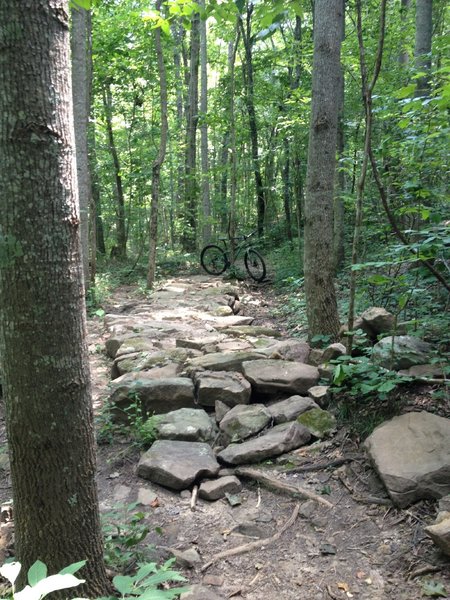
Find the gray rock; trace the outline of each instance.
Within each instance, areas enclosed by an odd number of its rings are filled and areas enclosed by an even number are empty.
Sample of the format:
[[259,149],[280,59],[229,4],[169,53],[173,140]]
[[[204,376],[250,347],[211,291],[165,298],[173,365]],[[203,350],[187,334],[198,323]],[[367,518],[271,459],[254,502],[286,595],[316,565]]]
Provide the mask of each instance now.
[[175,557],[177,566],[181,568],[193,569],[194,568],[202,563],[202,560],[198,552],[195,548],[190,548],[186,550],[182,551],[175,548],[170,548],[170,553]]
[[218,353],[213,353],[200,357],[191,359],[187,362],[192,369],[202,369],[214,371],[236,371],[242,373],[242,364],[246,361],[252,361],[265,358],[265,355],[255,351],[240,351],[242,352]]
[[272,354],[273,355],[284,360],[295,361],[301,363],[307,363],[311,348],[307,342],[296,340],[283,340],[270,345],[270,346],[263,351],[270,359]]
[[201,352],[192,349],[182,348],[169,348],[164,350],[159,349],[148,352],[141,352],[118,356],[115,360],[114,365],[119,375],[134,371],[148,370],[157,367],[162,367],[170,363],[176,363],[184,365],[189,358],[195,357],[201,355]]
[[164,415],[159,415],[155,423],[156,438],[160,439],[207,442],[213,439],[216,434],[216,430],[212,422],[207,413],[202,409],[182,408],[175,411],[172,411]]
[[394,503],[401,507],[405,507],[423,498],[440,498],[450,493],[450,420],[425,412],[413,412],[394,418],[375,429],[365,442],[368,453],[377,471]]
[[199,497],[209,501],[214,501],[223,498],[227,493],[231,494],[235,494],[240,492],[242,488],[242,484],[235,475],[222,477],[218,479],[205,481],[201,483],[199,490]]
[[300,414],[312,408],[318,408],[318,406],[311,398],[294,395],[287,399],[270,405],[268,409],[273,419],[275,424],[278,424],[290,421],[294,421]]
[[281,392],[295,394],[303,394],[307,392],[309,388],[317,384],[319,377],[319,372],[317,368],[309,365],[289,361],[269,359],[263,360],[243,362],[243,374],[250,382],[257,393],[270,394],[275,394]]
[[250,405],[238,405],[228,411],[221,421],[219,426],[221,431],[225,433],[228,438],[233,442],[241,441],[256,434],[266,427],[271,420],[271,415],[268,409],[263,404],[254,404]]
[[238,404],[249,404],[251,393],[251,385],[240,373],[224,371],[208,371],[197,373],[195,377],[195,385],[196,397],[199,404],[205,406],[215,406],[216,401],[220,401],[232,407]]
[[[116,352],[116,357],[137,352],[154,352],[155,348],[153,340],[146,337],[138,336],[130,336],[122,343]],[[106,347],[108,348],[108,344]]]
[[329,412],[317,407],[302,413],[297,419],[297,421],[306,427],[314,437],[321,439],[330,435],[336,428],[336,418]]
[[382,339],[373,347],[372,358],[373,362],[389,369],[397,370],[410,368],[411,366],[429,363],[431,358],[432,348],[430,344],[412,336],[398,336],[394,337],[390,336]]
[[329,386],[324,386],[318,385],[320,386],[314,386],[308,390],[309,397],[313,399],[317,404],[321,408],[327,408],[329,401]]
[[371,307],[362,313],[360,316],[363,322],[363,329],[373,338],[382,333],[388,333],[394,330],[395,322],[395,316],[382,307]]
[[266,337],[280,337],[281,333],[274,329],[266,327],[251,325],[243,325],[227,328],[221,329],[222,333],[233,336],[240,337],[246,336],[255,337],[265,336]]
[[193,585],[188,592],[181,593],[180,600],[225,600],[224,596],[220,596],[209,588],[204,586],[198,585]]
[[135,379],[131,374],[121,378],[120,384],[112,384],[112,392],[108,401],[113,409],[113,415],[116,421],[128,422],[130,408],[137,402],[140,403],[144,415],[163,414],[181,408],[195,408],[194,385],[190,379],[178,377],[163,379]]
[[140,459],[137,470],[138,476],[174,490],[186,489],[197,480],[215,476],[220,468],[211,448],[208,444],[196,442],[157,440],[147,452]]
[[441,512],[450,512],[450,494],[448,494],[440,499],[438,504],[440,513]]
[[205,345],[216,344],[222,340],[223,336],[217,335],[201,335],[203,336],[189,338],[177,339],[176,342],[176,347],[184,348],[188,348],[200,351],[204,349]]
[[149,507],[157,498],[157,493],[152,489],[141,487],[138,488],[137,504]]
[[337,358],[346,354],[346,347],[341,343],[333,343],[326,347],[323,353],[322,362],[326,363]]
[[221,423],[220,422],[226,414],[231,408],[227,405],[224,403],[220,401],[216,401],[215,406],[215,418],[217,423]]
[[436,523],[430,526],[425,527],[424,530],[431,538],[436,545],[447,555],[450,556],[450,513],[441,513],[442,516],[438,519]]
[[267,433],[257,438],[252,439],[239,444],[232,444],[223,450],[218,454],[218,458],[222,461],[228,464],[235,464],[256,463],[268,458],[274,457],[305,445],[310,439],[311,435],[308,429],[297,423],[286,423],[275,427]]
[[400,374],[416,378],[430,378],[443,379],[445,378],[445,374],[444,370],[441,365],[433,364],[423,364],[419,365],[414,365],[408,369],[404,369],[399,372]]

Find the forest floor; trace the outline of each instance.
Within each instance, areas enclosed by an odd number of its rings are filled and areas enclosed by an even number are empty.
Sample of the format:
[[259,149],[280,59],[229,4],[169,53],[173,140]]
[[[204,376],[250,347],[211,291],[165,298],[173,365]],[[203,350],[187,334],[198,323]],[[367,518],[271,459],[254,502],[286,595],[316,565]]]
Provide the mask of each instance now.
[[[135,472],[141,450],[126,433],[109,427],[102,416],[102,406],[108,395],[111,361],[103,352],[106,334],[101,317],[91,317],[88,323],[95,413],[102,442],[98,447],[98,483],[101,513],[105,524],[108,559],[113,571],[124,573],[124,567],[132,569],[137,560],[158,560],[169,557],[168,548],[183,551],[195,548],[202,560],[192,568],[179,567],[188,580],[188,585],[201,584],[210,590],[201,600],[224,598],[252,600],[332,600],[350,598],[362,600],[414,600],[425,597],[450,597],[450,561],[440,553],[423,531],[424,526],[434,521],[437,503],[422,501],[405,511],[377,501],[386,496],[357,439],[344,426],[328,441],[302,448],[291,454],[290,461],[308,468],[303,472],[287,473],[281,460],[265,466],[285,482],[305,487],[331,502],[332,508],[274,493],[255,484],[244,484],[240,505],[233,507],[225,499],[213,503],[198,499],[195,510],[191,510],[189,493],[176,493],[138,478]],[[239,284],[252,299],[242,311],[255,317],[255,324],[284,329],[276,312],[282,302],[270,285]],[[106,312],[129,302],[148,303],[148,298],[134,286],[117,288],[105,307]],[[272,542],[256,549],[217,561],[204,572],[201,567],[219,552],[273,535]],[[3,502],[12,496],[8,472],[3,470],[0,485]],[[423,409],[424,392],[410,392],[409,409]],[[348,456],[353,458],[348,464],[323,468],[323,464]],[[298,506],[300,511],[294,523],[277,537]],[[0,441],[5,442],[5,434],[2,426]]]
[[[110,555],[114,555],[116,541],[131,542],[148,525],[149,531],[144,542],[138,546],[143,558],[161,558],[168,547],[182,551],[195,547],[201,558],[200,565],[182,570],[190,583],[210,586],[210,600],[217,597],[253,600],[331,600],[349,598],[364,600],[413,600],[429,596],[450,597],[450,561],[439,552],[423,531],[424,526],[433,522],[436,514],[436,503],[422,501],[405,511],[377,502],[385,493],[358,440],[343,426],[333,438],[320,444],[302,448],[291,456],[291,461],[310,466],[349,456],[355,458],[350,463],[337,467],[319,468],[293,474],[286,473],[281,460],[267,466],[286,482],[306,487],[330,501],[334,508],[326,508],[311,502],[300,502],[300,512],[294,524],[267,546],[218,561],[203,573],[200,567],[218,553],[233,547],[276,535],[291,516],[299,500],[278,494],[252,484],[245,484],[239,507],[231,507],[226,499],[211,503],[199,499],[194,511],[190,506],[190,494],[179,494],[141,480],[134,474],[141,450],[126,437],[113,436],[111,443],[98,445],[98,480],[101,509],[107,522],[119,524],[119,537],[109,539]],[[105,334],[101,321],[97,317],[89,322],[95,405],[98,412],[107,394],[111,361],[101,351]],[[241,314],[250,314],[256,318],[254,324],[284,329],[276,313],[281,301],[269,285],[240,284],[252,299]],[[149,302],[135,287],[117,289],[106,311],[129,302]],[[427,394],[420,389],[411,392],[406,410],[422,410]],[[144,490],[144,504],[134,505],[140,490]]]

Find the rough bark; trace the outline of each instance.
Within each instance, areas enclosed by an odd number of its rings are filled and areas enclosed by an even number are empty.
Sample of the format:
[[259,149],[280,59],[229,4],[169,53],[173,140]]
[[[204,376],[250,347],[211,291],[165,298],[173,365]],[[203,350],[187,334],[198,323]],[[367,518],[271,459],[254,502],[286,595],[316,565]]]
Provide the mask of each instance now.
[[432,16],[433,0],[416,0],[416,24],[415,47],[414,51],[416,67],[419,72],[426,73],[417,80],[417,85],[416,96],[428,96],[430,89],[429,73],[431,66],[432,27]]
[[96,597],[109,593],[104,565],[95,480],[95,445],[85,321],[84,291],[80,249],[80,223],[77,200],[70,73],[68,1],[4,0],[0,5],[0,23],[9,25],[0,29],[0,222],[0,344],[15,517],[15,554],[23,566],[23,574],[38,557],[53,573],[75,561],[88,559],[82,574],[88,580],[75,594]]
[[260,165],[258,141],[258,133],[254,97],[254,80],[253,67],[252,44],[251,21],[254,7],[253,2],[249,1],[247,8],[245,26],[241,18],[239,22],[245,51],[245,60],[243,64],[243,71],[246,93],[245,98],[249,122],[251,149],[255,182],[257,217],[257,225],[258,235],[262,236],[264,232],[264,227],[266,203]]
[[[157,56],[160,93],[160,103],[161,125],[159,151],[157,156],[153,163],[152,172],[151,207],[149,229],[149,260],[147,278],[147,287],[152,288],[154,283],[156,268],[156,254],[158,227],[158,219],[160,188],[160,178],[161,168],[165,158],[168,132],[168,118],[167,114],[168,106],[166,72],[161,41],[161,31],[157,27],[154,32],[155,48]],[[161,0],[157,0],[156,8],[159,12],[161,5]]]
[[[406,25],[408,18],[408,14],[410,10],[411,6],[411,0],[401,0],[400,17],[401,25],[402,29]],[[409,61],[409,56],[408,52],[406,48],[402,48],[399,57],[399,61],[401,65],[406,66]]]
[[343,0],[315,0],[313,73],[312,88],[312,109],[308,155],[307,180],[305,202],[305,241],[304,258],[305,288],[309,334],[311,338],[317,335],[329,335],[333,338],[337,336],[339,329],[339,322],[333,276],[333,213],[334,179],[336,160],[336,151],[338,107],[335,101],[335,94],[339,84],[341,33],[341,23],[343,7]]
[[113,112],[111,87],[108,82],[103,89],[103,102],[105,114],[109,148],[113,164],[114,176],[114,191],[116,202],[116,245],[113,249],[112,255],[119,259],[126,259],[126,245],[127,239],[125,209],[125,201],[122,182],[120,162],[116,146],[112,122]]
[[88,128],[90,108],[90,70],[89,66],[90,32],[90,13],[82,7],[77,6],[71,9],[72,22],[71,33],[71,52],[74,124],[78,191],[80,214],[80,229],[84,280],[86,289],[89,285],[89,210],[91,203],[91,182],[88,152]]

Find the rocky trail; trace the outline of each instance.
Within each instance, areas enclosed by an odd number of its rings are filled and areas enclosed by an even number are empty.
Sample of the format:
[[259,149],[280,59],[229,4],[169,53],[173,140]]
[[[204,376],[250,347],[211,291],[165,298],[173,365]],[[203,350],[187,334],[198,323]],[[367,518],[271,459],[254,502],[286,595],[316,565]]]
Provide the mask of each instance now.
[[[422,499],[411,505],[389,494],[374,469],[365,448],[356,444],[345,429],[337,428],[325,385],[332,371],[327,362],[338,350],[332,346],[327,355],[314,353],[305,342],[287,335],[274,319],[270,287],[236,285],[199,275],[168,280],[147,298],[132,287],[117,289],[103,319],[94,318],[89,321],[89,338],[95,405],[99,426],[98,479],[101,511],[107,524],[107,547],[111,561],[121,542],[139,552],[143,560],[160,560],[174,555],[192,590],[182,599],[211,600],[230,598],[253,600],[322,600],[350,598],[365,600],[413,600],[429,596],[450,597],[449,561],[423,529],[433,523],[438,509],[436,500]],[[150,417],[143,431],[157,440],[146,453],[129,437],[128,418],[137,422],[136,407]],[[450,482],[441,471],[438,485],[448,494]],[[105,417],[104,406],[113,406],[111,421]],[[5,466],[3,496],[7,496],[8,474]],[[414,431],[414,421],[408,420],[407,429]],[[440,511],[450,510],[441,499]]]

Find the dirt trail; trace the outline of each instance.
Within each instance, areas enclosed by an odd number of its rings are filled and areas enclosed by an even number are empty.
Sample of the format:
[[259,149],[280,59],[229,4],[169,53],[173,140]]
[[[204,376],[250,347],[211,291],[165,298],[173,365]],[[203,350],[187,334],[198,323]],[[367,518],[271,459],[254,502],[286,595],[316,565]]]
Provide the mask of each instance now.
[[[194,511],[190,508],[190,493],[175,493],[140,479],[134,474],[140,452],[124,440],[99,447],[98,483],[102,510],[106,513],[120,506],[143,498],[144,504],[133,510],[142,510],[150,528],[144,547],[154,544],[161,557],[168,546],[182,551],[195,547],[202,560],[195,568],[183,570],[191,583],[210,586],[211,596],[251,600],[323,600],[347,598],[370,600],[415,600],[423,597],[422,586],[430,579],[440,582],[450,591],[449,562],[437,550],[423,532],[423,527],[435,517],[434,503],[420,502],[409,510],[403,511],[377,501],[386,497],[384,490],[367,461],[362,449],[355,446],[345,430],[341,430],[330,440],[303,448],[291,454],[288,463],[309,466],[304,472],[287,473],[282,459],[265,465],[268,471],[286,483],[305,487],[333,503],[332,509],[272,492],[255,484],[245,484],[240,505],[232,508],[226,499],[211,503],[199,500]],[[97,319],[90,322],[90,338],[96,407],[100,406],[106,394],[111,361],[97,351],[104,340],[104,333]],[[251,552],[221,560],[202,573],[201,566],[219,552],[259,539],[272,536],[280,531],[300,501],[300,513],[294,524],[285,531],[275,543]],[[256,316],[258,324],[275,325],[272,311],[276,300],[270,298],[270,288],[253,287],[241,291],[248,297],[241,313]],[[132,288],[120,288],[114,297],[110,308],[148,302]],[[355,459],[339,467],[313,469],[313,465],[338,459],[349,455]]]

